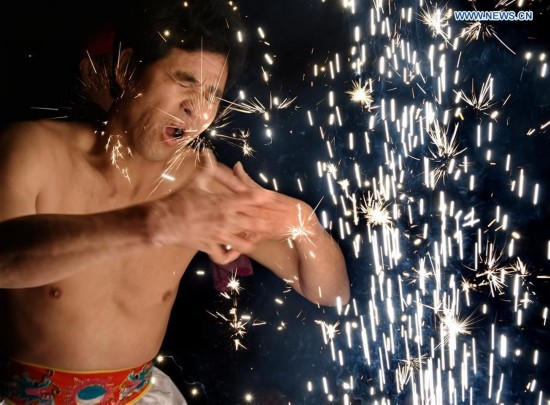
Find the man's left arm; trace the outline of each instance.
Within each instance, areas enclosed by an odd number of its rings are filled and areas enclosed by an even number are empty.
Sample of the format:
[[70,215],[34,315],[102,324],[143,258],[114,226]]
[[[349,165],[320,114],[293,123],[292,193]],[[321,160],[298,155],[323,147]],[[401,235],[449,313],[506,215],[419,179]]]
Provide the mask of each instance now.
[[[269,269],[282,279],[286,281],[299,293],[309,300],[320,305],[335,306],[339,296],[343,304],[349,302],[350,292],[350,286],[344,257],[338,244],[320,223],[313,209],[307,204],[294,198],[273,191],[265,190],[273,195],[269,203],[267,233],[260,236],[260,242],[256,244],[255,249],[247,254],[253,259]],[[243,182],[251,187],[261,187],[248,176],[239,162],[233,169],[236,176]]]

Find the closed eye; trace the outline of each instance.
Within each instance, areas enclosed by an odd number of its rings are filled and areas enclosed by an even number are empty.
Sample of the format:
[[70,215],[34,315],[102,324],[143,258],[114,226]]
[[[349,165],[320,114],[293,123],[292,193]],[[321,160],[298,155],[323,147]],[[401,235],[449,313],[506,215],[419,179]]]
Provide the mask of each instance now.
[[[201,84],[193,75],[186,72],[178,72],[171,78],[181,87],[187,89],[200,88]],[[209,104],[215,104],[216,100],[221,99],[222,95],[222,91],[214,86],[208,86],[208,88],[203,88],[202,91],[204,97]]]

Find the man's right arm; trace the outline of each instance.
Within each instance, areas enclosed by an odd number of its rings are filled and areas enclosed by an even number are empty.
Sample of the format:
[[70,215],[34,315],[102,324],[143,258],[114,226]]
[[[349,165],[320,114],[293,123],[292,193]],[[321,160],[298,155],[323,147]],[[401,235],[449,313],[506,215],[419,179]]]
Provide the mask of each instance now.
[[116,212],[88,215],[36,215],[37,198],[42,190],[53,177],[57,138],[48,133],[41,123],[37,122],[14,124],[0,139],[0,288],[23,288],[34,287],[58,281],[77,273],[85,267],[93,266],[95,262],[102,263],[115,255],[116,250],[144,244],[146,240],[144,223],[146,215],[145,207],[134,207]]
[[[247,234],[258,226],[254,213],[254,207],[261,203],[256,195],[250,192],[219,194],[205,188],[203,184],[209,181],[204,176],[193,180],[186,187],[161,200],[112,211],[84,215],[36,214],[37,197],[55,173],[55,168],[51,166],[53,159],[48,154],[52,147],[51,142],[40,134],[36,135],[36,124],[24,124],[32,127],[18,129],[0,139],[0,254],[0,288],[29,288],[56,282],[88,269],[104,265],[147,248],[153,249],[159,246],[175,245],[205,252],[216,258],[219,263],[232,261],[240,251],[246,251],[254,241],[235,235]],[[225,176],[213,166],[205,176]],[[224,249],[225,245],[233,246],[233,250]]]

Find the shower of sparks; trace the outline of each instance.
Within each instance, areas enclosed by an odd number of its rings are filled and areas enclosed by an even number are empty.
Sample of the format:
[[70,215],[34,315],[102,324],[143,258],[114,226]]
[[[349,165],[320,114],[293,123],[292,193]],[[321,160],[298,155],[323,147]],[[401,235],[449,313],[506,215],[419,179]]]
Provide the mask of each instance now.
[[214,312],[215,313],[208,311],[209,314],[215,318],[220,320],[229,327],[230,339],[233,343],[234,350],[247,349],[243,342],[249,327],[265,325],[265,322],[258,320],[252,320],[250,316],[240,313],[238,309],[238,303],[236,296],[241,290],[240,284],[232,278],[228,285],[231,288],[230,293],[224,292],[219,294],[231,302],[231,307],[226,315],[218,311]]
[[[453,19],[453,4],[419,0],[343,1],[344,10],[356,22],[354,39],[348,50],[336,50],[328,57],[312,52],[311,73],[299,73],[309,89],[323,92],[316,100],[330,100],[305,109],[304,120],[313,139],[320,141],[328,156],[310,164],[328,188],[326,201],[339,212],[320,211],[319,218],[324,227],[338,233],[342,244],[348,243],[355,257],[349,259],[360,271],[356,283],[362,294],[347,305],[336,306],[336,320],[315,318],[328,354],[338,371],[324,370],[321,376],[308,377],[307,391],[312,403],[350,403],[352,397],[374,403],[457,404],[518,402],[510,386],[539,405],[550,399],[535,370],[508,377],[516,362],[527,360],[527,348],[508,337],[521,334],[531,317],[526,314],[536,303],[531,280],[550,276],[537,274],[520,257],[527,238],[519,239],[517,212],[508,212],[510,200],[516,209],[531,213],[542,192],[541,183],[526,178],[528,162],[522,162],[499,138],[511,143],[510,126],[522,120],[509,107],[514,100],[510,83],[537,79],[541,93],[549,87],[543,69],[547,61],[541,57],[535,73],[531,52],[524,60],[509,60],[510,65],[522,67],[521,76],[497,80],[501,72],[468,59],[480,56],[479,46],[489,46],[498,40],[507,50],[497,45],[504,58],[514,58],[514,53],[497,35],[496,29],[485,21],[463,22]],[[270,99],[242,94],[235,101],[221,100],[223,108],[213,126],[198,142],[219,141],[238,147],[244,156],[253,155],[257,131],[229,129],[232,113],[251,115],[272,141],[277,135],[270,125],[279,111],[294,104],[296,97],[278,102],[269,89]],[[238,311],[237,295],[242,294],[239,280],[234,276],[229,283],[230,292],[221,294],[232,304],[228,313],[220,311],[212,315],[228,324],[234,349],[243,348],[248,327],[256,325]],[[303,238],[310,240],[312,231],[298,204],[298,225],[288,227],[288,243]],[[271,87],[271,65],[282,60],[266,57],[257,73],[262,86]],[[548,118],[542,118],[522,133],[532,134]],[[496,94],[510,94],[494,112]],[[300,192],[307,196],[306,176],[298,178]],[[499,0],[495,7],[509,7],[521,1]],[[298,279],[285,280],[284,292],[289,292]],[[534,350],[533,364],[540,364],[543,351]],[[505,181],[487,180],[486,173],[500,175]],[[270,45],[260,28],[260,44]],[[287,330],[288,323],[279,321],[278,331]],[[476,2],[465,1],[462,9],[471,8]],[[266,184],[276,180],[259,173]],[[547,326],[547,308],[540,322]],[[362,79],[349,82],[349,74]],[[537,197],[525,198],[529,189]],[[512,320],[501,314],[508,310]],[[362,108],[349,108],[354,102]],[[167,179],[174,170],[163,173]]]
[[[333,381],[324,376],[308,384],[308,394],[329,402],[349,403],[351,396],[374,403],[396,403],[441,404],[514,402],[505,390],[512,381],[498,371],[512,367],[508,320],[497,324],[494,306],[508,302],[516,325],[524,327],[527,308],[532,308],[534,296],[529,289],[532,272],[518,255],[524,241],[518,237],[516,217],[505,211],[506,193],[510,191],[519,205],[529,186],[538,197],[540,182],[530,183],[513,155],[502,153],[498,137],[504,138],[509,124],[517,114],[508,110],[510,95],[495,112],[495,94],[510,93],[508,83],[497,81],[496,71],[467,62],[473,50],[482,45],[478,40],[496,39],[508,49],[497,48],[506,58],[513,58],[513,51],[498,37],[495,28],[486,22],[461,22],[454,19],[451,4],[417,0],[400,2],[376,0],[365,4],[364,14],[355,14],[361,3],[344,1],[344,8],[356,22],[354,39],[349,52],[332,51],[330,60],[321,59],[307,79],[312,88],[324,90],[328,103],[307,109],[306,121],[328,150],[327,159],[317,159],[317,174],[327,183],[329,199],[340,212],[333,215],[323,212],[322,224],[337,231],[343,243],[349,242],[368,291],[345,307],[337,309],[338,320],[316,320],[331,360],[340,368]],[[499,186],[485,183],[484,170],[502,174],[506,180]],[[549,87],[540,66],[536,72],[524,70],[522,74],[541,81],[541,86]],[[354,102],[364,107],[354,117],[342,118]],[[548,399],[543,387],[532,391],[539,404]],[[254,103],[246,112],[263,113],[263,104]],[[350,82],[344,71],[369,79]],[[415,35],[421,28],[432,39],[420,41]],[[303,234],[301,226],[288,234],[293,238]],[[534,381],[526,374],[522,386],[533,386]],[[337,105],[342,93],[346,93],[345,105]],[[375,113],[373,94],[378,94]],[[464,90],[465,83],[471,84],[471,90]],[[358,128],[347,128],[352,121]],[[488,187],[491,195],[482,195]],[[468,108],[474,115],[463,113]]]

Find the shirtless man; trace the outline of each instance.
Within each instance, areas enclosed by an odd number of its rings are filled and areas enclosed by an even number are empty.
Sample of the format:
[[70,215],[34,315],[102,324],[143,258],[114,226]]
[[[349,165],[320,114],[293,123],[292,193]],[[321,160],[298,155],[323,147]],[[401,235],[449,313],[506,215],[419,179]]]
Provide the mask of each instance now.
[[[240,163],[231,169],[216,161],[209,151],[195,152],[192,141],[213,123],[220,99],[240,57],[231,41],[236,37],[237,17],[224,0],[202,0],[186,7],[180,0],[145,0],[146,7],[130,11],[116,33],[121,45],[113,77],[117,90],[107,126],[99,133],[90,126],[74,122],[36,121],[15,124],[0,137],[0,345],[4,359],[0,368],[1,395],[12,403],[100,404],[143,403],[186,403],[178,392],[170,399],[160,400],[153,398],[166,382],[151,363],[161,346],[180,279],[196,252],[206,252],[216,263],[229,263],[242,252],[291,283],[296,292],[319,305],[335,305],[339,296],[345,304],[349,299],[349,283],[344,259],[338,245],[322,227],[310,206],[302,201],[259,187],[245,172]],[[309,237],[288,241],[290,227],[304,225]]]

